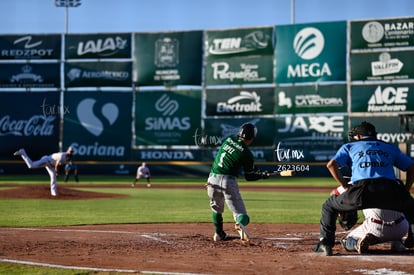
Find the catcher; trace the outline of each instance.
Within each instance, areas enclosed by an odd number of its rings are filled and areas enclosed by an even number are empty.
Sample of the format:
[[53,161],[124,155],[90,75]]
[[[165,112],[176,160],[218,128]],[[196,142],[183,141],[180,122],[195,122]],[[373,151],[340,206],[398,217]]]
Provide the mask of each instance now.
[[[363,209],[363,214],[365,218],[364,222],[352,231],[344,238],[341,241],[342,246],[349,252],[357,252],[361,254],[367,253],[370,245],[374,245],[380,243],[391,242],[391,251],[403,251],[407,248],[403,244],[402,240],[404,236],[406,236],[409,230],[409,224],[403,213],[398,211],[374,208]],[[342,228],[347,231],[351,229],[357,222],[358,218],[357,211],[349,211],[347,212],[339,212],[338,221]],[[346,191],[342,186],[332,190],[331,195],[339,195]]]

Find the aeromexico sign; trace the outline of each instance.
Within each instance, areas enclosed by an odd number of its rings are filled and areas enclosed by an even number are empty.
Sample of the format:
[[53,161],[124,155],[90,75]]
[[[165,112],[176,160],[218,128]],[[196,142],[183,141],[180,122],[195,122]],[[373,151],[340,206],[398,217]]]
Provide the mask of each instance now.
[[276,47],[275,51],[276,65],[276,83],[308,82],[325,81],[346,81],[346,21],[339,21],[337,22],[276,26]]

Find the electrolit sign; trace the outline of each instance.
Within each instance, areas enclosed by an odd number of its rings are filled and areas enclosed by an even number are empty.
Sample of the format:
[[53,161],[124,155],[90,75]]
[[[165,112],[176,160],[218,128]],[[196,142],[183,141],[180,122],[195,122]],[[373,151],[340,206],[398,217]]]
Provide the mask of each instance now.
[[283,26],[276,26],[276,40],[277,40],[275,53],[276,61],[276,83],[308,82],[321,81],[342,81],[346,80],[346,22],[343,21],[329,23],[289,25]]

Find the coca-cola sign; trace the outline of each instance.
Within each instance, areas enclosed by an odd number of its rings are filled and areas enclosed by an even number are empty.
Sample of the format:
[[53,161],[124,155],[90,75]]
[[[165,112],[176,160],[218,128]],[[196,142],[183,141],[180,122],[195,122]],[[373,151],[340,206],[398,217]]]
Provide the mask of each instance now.
[[60,94],[54,91],[48,92],[9,92],[5,91],[0,93],[0,159],[9,159],[13,156],[13,152],[21,148],[25,148],[31,157],[38,158],[44,155],[55,152],[59,149],[60,128],[59,127],[62,114],[69,111],[69,107],[64,111],[63,105],[60,104]]
[[6,115],[0,118],[0,136],[5,136],[9,135],[18,136],[27,136],[25,137],[34,136],[52,136],[54,133],[54,122],[57,116],[52,116],[34,115],[26,119],[13,119],[10,115]]

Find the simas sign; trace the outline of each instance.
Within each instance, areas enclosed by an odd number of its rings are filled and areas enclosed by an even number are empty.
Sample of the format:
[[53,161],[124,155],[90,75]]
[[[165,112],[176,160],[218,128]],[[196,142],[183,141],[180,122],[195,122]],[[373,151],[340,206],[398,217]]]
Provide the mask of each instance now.
[[158,92],[136,93],[135,111],[136,123],[135,122],[136,145],[192,145],[194,132],[200,127],[201,113],[201,91],[182,91],[178,92]]
[[276,26],[276,39],[277,41],[275,50],[276,66],[276,83],[308,82],[323,81],[346,81],[346,21],[339,21],[327,23],[289,25],[281,26]]
[[61,59],[61,35],[2,35],[0,38],[0,59]]
[[93,35],[89,34],[82,35],[78,34],[70,34],[65,36],[65,55],[66,59],[74,59],[87,58],[91,59],[112,58],[131,58],[131,34],[97,34]]
[[206,103],[206,112],[207,116],[217,116],[240,115],[264,115],[268,114],[271,115],[274,107],[273,101],[274,91],[272,88],[265,88],[249,89],[244,89],[212,90],[214,89],[207,90],[206,95],[207,98]]
[[385,113],[405,112],[414,111],[414,84],[405,84],[381,85],[351,85],[351,112]]

